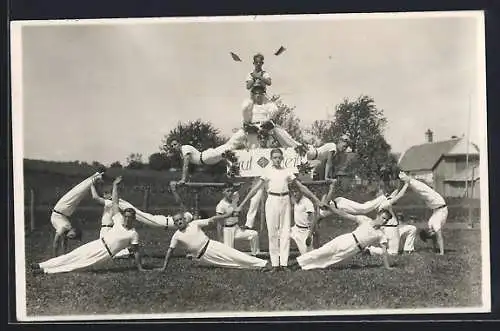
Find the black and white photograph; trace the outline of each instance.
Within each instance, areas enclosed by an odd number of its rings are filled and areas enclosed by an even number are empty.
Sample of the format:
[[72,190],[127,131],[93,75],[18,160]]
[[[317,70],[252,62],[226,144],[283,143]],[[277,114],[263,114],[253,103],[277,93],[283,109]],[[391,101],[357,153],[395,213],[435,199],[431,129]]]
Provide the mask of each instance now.
[[308,316],[449,314],[491,312],[484,12],[480,11],[292,15],[11,21],[12,121],[13,142],[16,311],[19,321],[73,321]]

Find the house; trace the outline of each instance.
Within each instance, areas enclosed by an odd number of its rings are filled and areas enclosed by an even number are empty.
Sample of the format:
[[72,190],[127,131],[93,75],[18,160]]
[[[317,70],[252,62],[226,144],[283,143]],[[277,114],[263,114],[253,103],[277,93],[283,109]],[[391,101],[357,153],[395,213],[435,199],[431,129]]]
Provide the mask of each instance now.
[[410,147],[401,157],[399,161],[399,165],[401,169],[416,177],[432,184],[435,190],[446,197],[461,197],[468,196],[474,198],[480,198],[479,153],[479,149],[477,145],[467,141],[464,137],[458,137],[454,136],[449,140],[433,142],[433,133],[430,129],[425,133],[427,142],[423,144]]

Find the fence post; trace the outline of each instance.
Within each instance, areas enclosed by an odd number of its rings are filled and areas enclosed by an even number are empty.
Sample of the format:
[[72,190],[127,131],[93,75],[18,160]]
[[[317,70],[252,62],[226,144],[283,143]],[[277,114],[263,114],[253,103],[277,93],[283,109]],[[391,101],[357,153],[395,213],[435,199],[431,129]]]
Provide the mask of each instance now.
[[194,205],[195,215],[199,215],[199,202],[200,200],[199,191],[197,188],[195,191],[195,198]]
[[35,195],[34,190],[32,187],[30,190],[30,232],[33,232],[35,229]]
[[150,188],[151,187],[147,186],[144,188],[143,205],[143,209],[146,213],[148,211],[149,207],[149,194]]

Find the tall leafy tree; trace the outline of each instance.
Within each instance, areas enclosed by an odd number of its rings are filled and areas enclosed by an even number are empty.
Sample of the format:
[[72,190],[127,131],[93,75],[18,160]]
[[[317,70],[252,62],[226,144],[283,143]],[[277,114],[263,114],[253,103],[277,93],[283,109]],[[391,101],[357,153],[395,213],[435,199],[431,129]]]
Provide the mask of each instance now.
[[353,101],[346,98],[341,103],[336,106],[335,114],[332,116],[332,120],[321,120],[315,121],[309,130],[312,134],[316,135],[321,142],[337,141],[340,136],[344,134],[348,135],[348,146],[357,156],[351,159],[349,166],[353,172],[363,179],[375,179],[380,178],[381,170],[394,167],[395,163],[397,162],[391,153],[391,147],[386,141],[383,135],[387,120],[384,115],[382,110],[377,108],[373,98],[365,95],[362,95]]

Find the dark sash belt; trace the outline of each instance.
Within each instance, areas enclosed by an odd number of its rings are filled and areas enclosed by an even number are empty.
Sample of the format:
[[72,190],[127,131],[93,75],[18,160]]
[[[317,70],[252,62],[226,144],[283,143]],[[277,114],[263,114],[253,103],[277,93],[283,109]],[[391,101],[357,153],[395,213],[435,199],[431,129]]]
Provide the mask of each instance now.
[[433,209],[434,211],[437,210],[447,207],[447,205],[445,204],[443,205]]
[[199,259],[203,256],[207,249],[210,242],[210,240],[207,241],[207,242],[200,252],[197,257],[197,259]]
[[111,257],[113,257],[113,255],[109,247],[106,243],[104,239],[102,237],[101,240],[110,256]]
[[289,192],[282,193],[268,192],[269,195],[276,196],[285,196],[289,195]]
[[224,227],[231,228],[231,227],[235,227],[238,223],[233,223],[235,224],[228,225],[224,225]]
[[363,251],[363,249],[357,238],[353,232],[352,235],[357,245],[357,247],[361,250],[359,251]]
[[203,160],[203,152],[201,152],[200,155],[199,159],[201,164],[204,165],[205,165],[205,162]]
[[108,227],[112,228],[114,226],[112,225],[101,225],[101,227]]
[[303,229],[309,229],[309,227],[306,227],[295,224],[296,227]]
[[54,209],[51,211],[57,214],[61,215],[67,218],[69,218],[69,216],[67,216],[64,214]]

